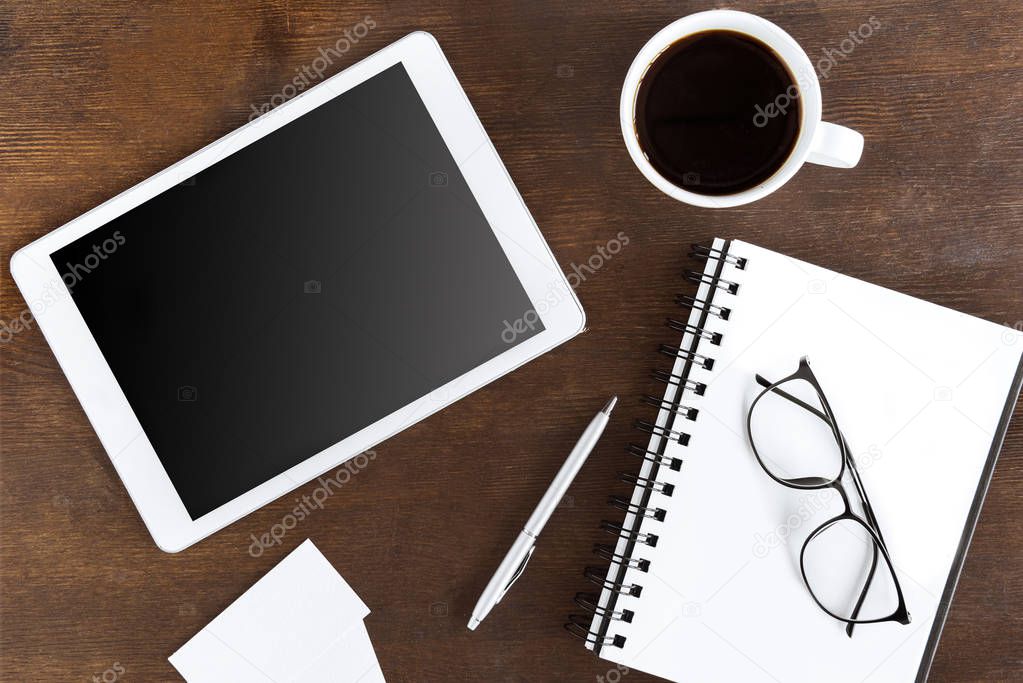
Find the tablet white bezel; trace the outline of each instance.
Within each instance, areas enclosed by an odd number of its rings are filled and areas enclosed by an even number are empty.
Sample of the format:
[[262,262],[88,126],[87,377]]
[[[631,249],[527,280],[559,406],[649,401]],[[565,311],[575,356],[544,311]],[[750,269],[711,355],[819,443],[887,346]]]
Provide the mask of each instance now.
[[[36,320],[154,540],[166,552],[177,552],[329,470],[581,332],[585,323],[583,310],[513,183],[434,37],[419,31],[405,37],[146,180],[14,253],[10,269]],[[546,330],[319,453],[196,520],[191,519],[50,258],[50,254],[227,156],[399,62],[403,63],[534,306]]]

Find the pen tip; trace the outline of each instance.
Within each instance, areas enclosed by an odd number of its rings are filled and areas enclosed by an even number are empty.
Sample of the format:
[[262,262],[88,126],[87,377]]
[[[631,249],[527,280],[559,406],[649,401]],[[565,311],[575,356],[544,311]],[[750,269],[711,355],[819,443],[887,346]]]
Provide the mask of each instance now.
[[605,406],[601,412],[609,416],[611,412],[616,404],[618,400],[618,396],[612,396]]
[[467,625],[469,630],[475,630],[477,626],[481,623],[479,619],[472,617]]

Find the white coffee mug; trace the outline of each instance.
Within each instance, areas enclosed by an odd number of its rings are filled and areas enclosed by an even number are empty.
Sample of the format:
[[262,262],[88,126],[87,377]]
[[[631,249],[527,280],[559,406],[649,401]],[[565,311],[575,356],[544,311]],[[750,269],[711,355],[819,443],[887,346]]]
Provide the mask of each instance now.
[[[729,10],[710,10],[686,16],[663,28],[648,41],[636,56],[625,79],[620,102],[620,124],[630,156],[644,176],[659,189],[670,196],[692,205],[711,208],[733,207],[755,201],[775,191],[787,182],[805,162],[841,168],[852,168],[858,163],[863,149],[863,136],[852,129],[822,121],[822,99],[818,76],[807,54],[790,35],[772,22],[752,14]],[[664,178],[652,165],[640,146],[636,126],[636,99],[640,84],[648,69],[662,52],[680,40],[692,34],[712,30],[729,30],[749,35],[767,46],[779,57],[796,81],[802,106],[800,126],[795,146],[787,159],[772,176],[753,188],[729,195],[707,195],[691,192]]]

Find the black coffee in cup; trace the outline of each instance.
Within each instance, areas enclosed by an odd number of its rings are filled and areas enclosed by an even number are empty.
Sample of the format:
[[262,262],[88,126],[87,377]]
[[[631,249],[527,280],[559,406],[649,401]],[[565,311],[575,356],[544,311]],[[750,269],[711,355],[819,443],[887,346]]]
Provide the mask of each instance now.
[[635,115],[636,132],[642,150],[654,168],[666,179],[687,191],[707,195],[729,195],[749,190],[769,178],[783,165],[795,147],[800,128],[801,109],[796,79],[770,47],[748,35],[730,30],[710,30],[689,35],[663,50],[646,70],[637,91]]

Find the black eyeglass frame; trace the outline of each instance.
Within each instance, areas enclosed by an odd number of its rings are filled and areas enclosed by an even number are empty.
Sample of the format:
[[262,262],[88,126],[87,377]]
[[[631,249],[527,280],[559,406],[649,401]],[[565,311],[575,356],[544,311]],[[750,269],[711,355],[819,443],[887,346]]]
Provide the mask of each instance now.
[[[840,494],[844,505],[844,512],[824,522],[807,536],[800,551],[800,569],[805,586],[816,604],[828,615],[847,624],[846,633],[851,638],[855,625],[894,621],[904,625],[909,624],[911,620],[900,584],[878,523],[847,443],[838,426],[837,420],[820,384],[813,372],[806,357],[802,357],[796,372],[777,382],[770,382],[758,374],[755,379],[764,389],[751,404],[747,416],[747,437],[758,463],[768,476],[780,485],[799,490],[817,490],[833,488]],[[752,430],[752,417],[756,406],[762,398],[771,392],[810,412],[826,422],[838,444],[841,454],[841,466],[837,475],[831,479],[824,477],[801,477],[790,479],[779,477],[770,469],[757,449]],[[835,614],[818,599],[808,581],[805,565],[805,550],[815,538],[842,520],[856,522],[867,531],[873,541],[871,566],[850,618]],[[898,599],[898,606],[889,616],[873,619],[857,619],[858,615],[868,592],[876,571],[879,551],[885,562],[894,583]],[[823,412],[778,387],[794,380],[804,380],[813,387],[823,408]],[[864,513],[863,517],[853,512],[848,493],[841,480],[848,469]]]

